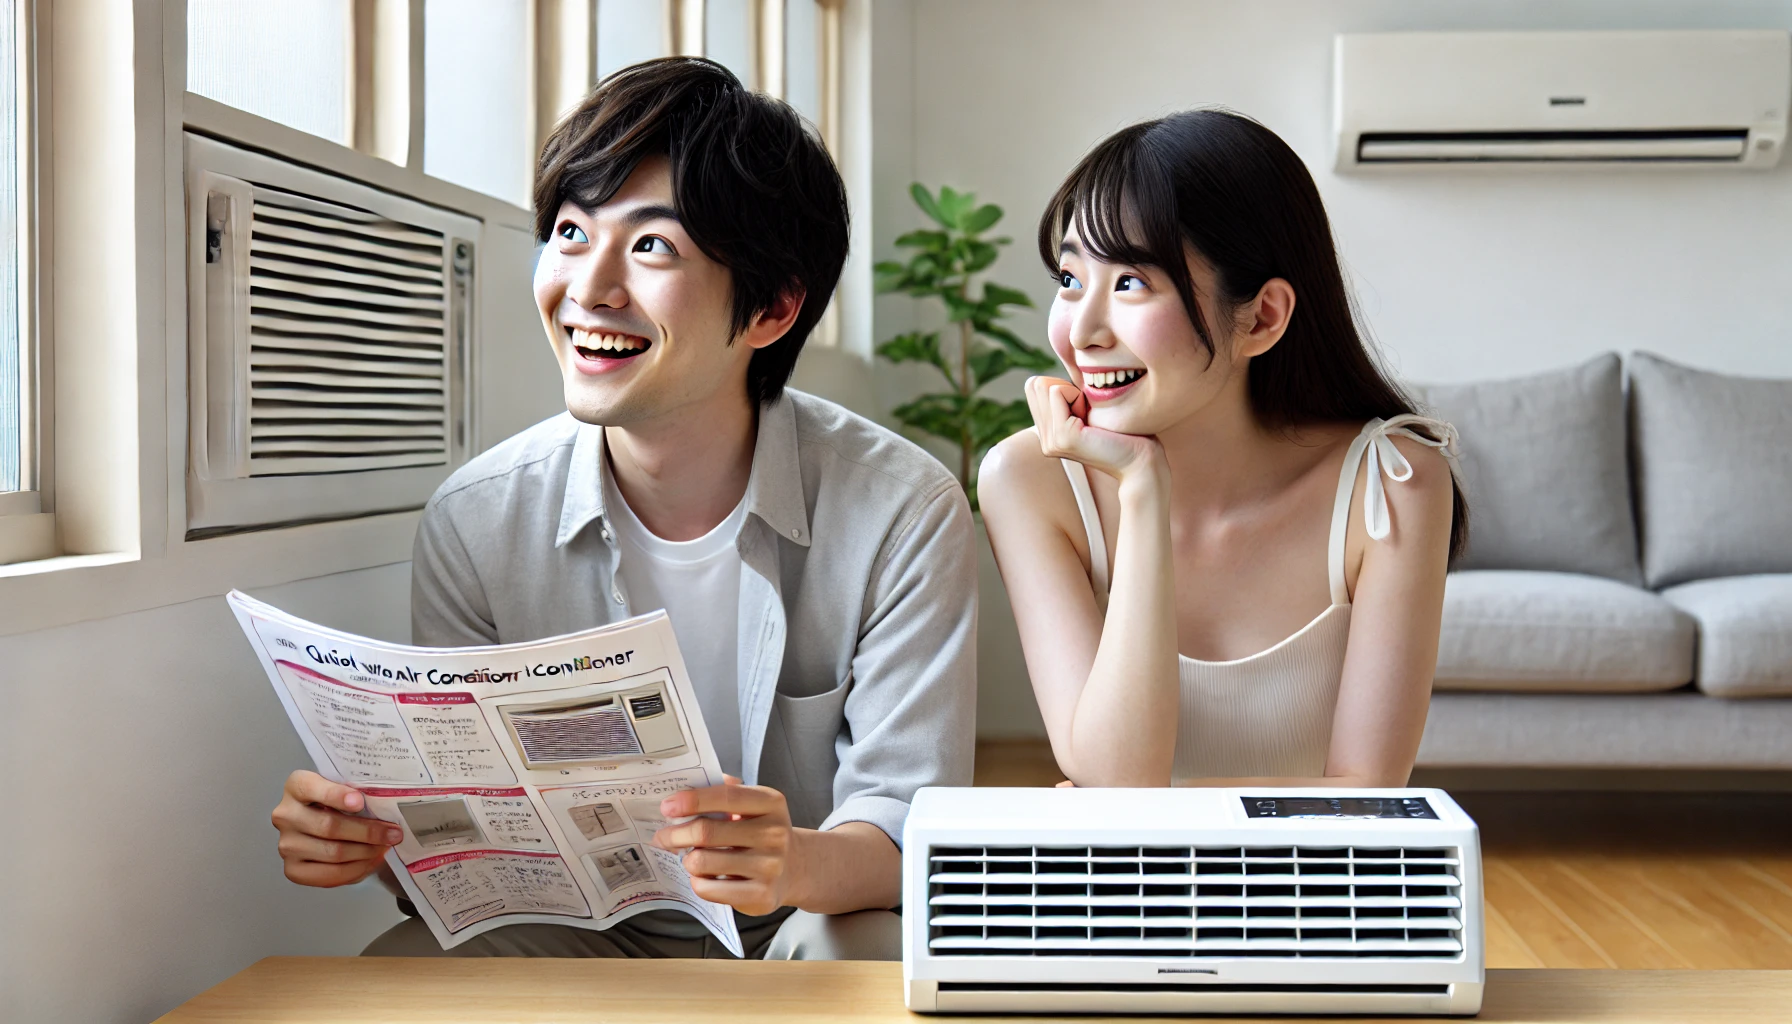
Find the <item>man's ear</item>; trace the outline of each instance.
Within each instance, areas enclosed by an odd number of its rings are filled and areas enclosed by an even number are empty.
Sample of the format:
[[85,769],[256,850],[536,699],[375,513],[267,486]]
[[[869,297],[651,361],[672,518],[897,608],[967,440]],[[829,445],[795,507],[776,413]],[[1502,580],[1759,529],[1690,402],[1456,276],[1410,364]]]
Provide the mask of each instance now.
[[1241,357],[1257,357],[1270,350],[1286,332],[1295,308],[1296,298],[1292,285],[1283,278],[1272,278],[1263,285],[1254,299],[1243,309],[1241,329],[1236,336],[1236,354]]
[[746,345],[755,350],[765,348],[787,334],[803,307],[806,292],[799,286],[794,285],[779,293],[768,308],[757,315],[741,336]]

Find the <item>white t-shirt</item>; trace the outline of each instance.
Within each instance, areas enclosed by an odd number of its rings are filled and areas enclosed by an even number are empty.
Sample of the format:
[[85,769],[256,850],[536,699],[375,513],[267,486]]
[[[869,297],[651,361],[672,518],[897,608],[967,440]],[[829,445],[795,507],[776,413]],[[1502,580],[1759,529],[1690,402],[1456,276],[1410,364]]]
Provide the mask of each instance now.
[[736,544],[747,510],[745,495],[728,517],[701,538],[677,542],[655,536],[633,513],[612,480],[606,480],[606,504],[620,541],[619,574],[634,614],[663,608],[669,617],[688,668],[701,712],[724,771],[741,777],[741,734],[738,691],[737,638],[742,564]]

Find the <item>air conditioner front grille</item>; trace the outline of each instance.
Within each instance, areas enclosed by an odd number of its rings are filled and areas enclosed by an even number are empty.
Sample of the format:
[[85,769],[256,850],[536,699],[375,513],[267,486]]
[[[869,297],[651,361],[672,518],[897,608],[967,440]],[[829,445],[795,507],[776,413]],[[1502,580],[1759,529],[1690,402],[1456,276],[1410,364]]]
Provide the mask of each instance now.
[[260,476],[346,472],[446,464],[449,459],[446,305],[443,233],[348,206],[256,184],[249,256],[249,475]]
[[1376,847],[935,846],[929,852],[928,947],[936,956],[1062,956],[1454,959],[1463,952],[1460,856],[1456,848]]

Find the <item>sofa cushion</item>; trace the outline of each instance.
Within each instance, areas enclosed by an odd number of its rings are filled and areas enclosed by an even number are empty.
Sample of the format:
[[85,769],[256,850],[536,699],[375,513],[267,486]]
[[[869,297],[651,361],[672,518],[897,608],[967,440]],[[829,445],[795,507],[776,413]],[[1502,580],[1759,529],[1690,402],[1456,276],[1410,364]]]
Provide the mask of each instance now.
[[1767,574],[1698,581],[1667,589],[1661,596],[1696,619],[1699,637],[1695,677],[1699,689],[1710,695],[1728,697],[1792,695],[1792,574]]
[[1632,415],[1643,569],[1648,587],[1657,589],[1690,580],[1739,575],[1792,572],[1792,413],[1792,381],[1735,377],[1692,369],[1641,352],[1631,358]]
[[1556,692],[1646,692],[1676,688],[1689,682],[1693,676],[1694,626],[1692,619],[1656,594],[1607,579],[1577,574],[1529,571],[1485,570],[1452,572],[1447,579],[1435,687],[1441,690],[1543,691]]
[[1531,569],[1590,574],[1633,584],[1641,581],[1630,496],[1621,360],[1610,352],[1571,369],[1518,379],[1421,388],[1422,398],[1442,418],[1456,425],[1461,439],[1460,465],[1470,519],[1468,547],[1458,566],[1467,569]]

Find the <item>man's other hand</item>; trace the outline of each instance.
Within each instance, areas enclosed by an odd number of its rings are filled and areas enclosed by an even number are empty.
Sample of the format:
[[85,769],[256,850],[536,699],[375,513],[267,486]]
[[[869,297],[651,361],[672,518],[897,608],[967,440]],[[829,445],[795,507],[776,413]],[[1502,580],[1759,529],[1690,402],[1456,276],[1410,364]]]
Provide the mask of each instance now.
[[749,915],[764,915],[792,902],[790,861],[797,839],[784,794],[772,788],[744,785],[734,776],[725,776],[725,785],[680,791],[662,801],[661,811],[668,819],[700,815],[692,820],[660,829],[653,838],[654,845],[670,851],[683,850],[682,862],[696,894],[712,902],[729,905]]
[[365,796],[354,788],[331,782],[313,771],[295,771],[287,778],[282,799],[272,813],[272,823],[279,833],[278,848],[288,880],[308,886],[333,887],[356,883],[379,870],[387,849],[403,840],[403,830],[382,820],[356,816],[365,806]]

